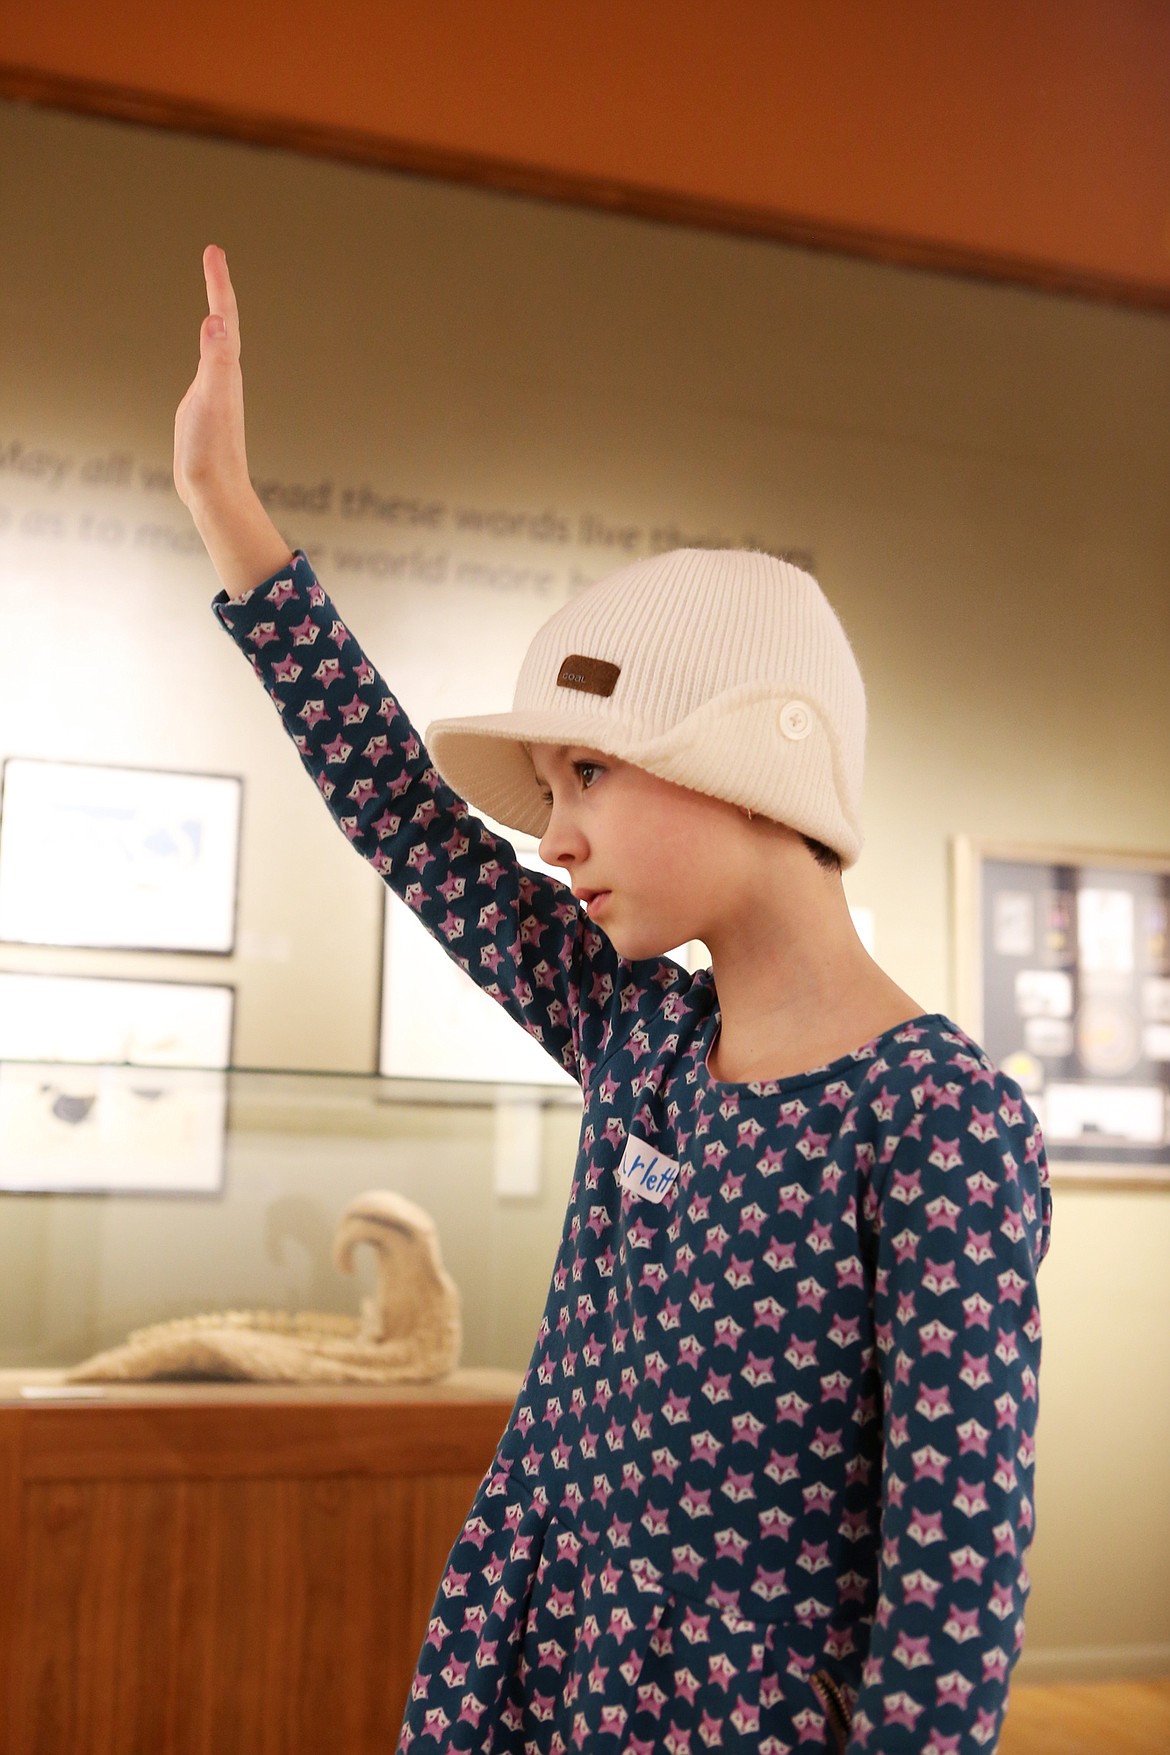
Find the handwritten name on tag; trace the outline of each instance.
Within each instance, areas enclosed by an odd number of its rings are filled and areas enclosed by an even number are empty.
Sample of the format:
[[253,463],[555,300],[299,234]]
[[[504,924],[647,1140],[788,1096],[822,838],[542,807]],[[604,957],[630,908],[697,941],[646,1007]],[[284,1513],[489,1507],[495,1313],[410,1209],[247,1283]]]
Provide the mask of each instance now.
[[680,1167],[679,1163],[659,1152],[635,1135],[630,1133],[617,1174],[620,1186],[633,1196],[660,1203],[678,1178]]

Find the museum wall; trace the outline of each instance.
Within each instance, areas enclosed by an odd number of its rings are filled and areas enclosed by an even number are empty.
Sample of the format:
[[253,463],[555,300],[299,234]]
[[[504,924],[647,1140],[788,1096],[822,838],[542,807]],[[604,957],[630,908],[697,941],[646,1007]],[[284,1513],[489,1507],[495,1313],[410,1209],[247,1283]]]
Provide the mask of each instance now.
[[[6,1363],[64,1363],[148,1320],[225,1304],[351,1309],[356,1290],[329,1266],[327,1241],[344,1202],[365,1187],[391,1185],[432,1210],[469,1310],[467,1362],[522,1366],[538,1318],[572,1165],[577,1115],[559,1098],[540,1108],[542,1175],[526,1200],[497,1193],[492,1088],[480,1102],[377,1104],[354,1094],[378,1063],[383,887],[332,826],[262,690],[209,612],[216,584],[168,482],[172,414],[194,368],[204,242],[225,245],[241,298],[252,471],[290,542],[301,543],[421,733],[435,716],[505,709],[527,638],[575,588],[628,556],[688,542],[752,543],[804,557],[841,613],[867,678],[870,718],[865,853],[845,881],[851,905],[873,911],[875,955],[924,1008],[957,1012],[949,850],[956,834],[1049,845],[1165,853],[1170,819],[1170,621],[1164,561],[1170,536],[1170,332],[1163,317],[115,124],[0,106],[3,374],[0,386],[0,754],[242,776],[243,807],[236,945],[230,957],[0,945],[2,972],[232,984],[236,1065],[310,1071],[323,1082],[239,1088],[223,1193],[207,1199],[0,1194],[0,1345]],[[1056,1181],[1053,1247],[1041,1274],[1045,1350],[1027,1671],[1139,1667],[1170,1647],[1170,1615],[1158,1582],[1170,1521],[1160,1489],[1170,1416],[1160,1393],[1170,1365],[1165,1192],[1078,1188]]]

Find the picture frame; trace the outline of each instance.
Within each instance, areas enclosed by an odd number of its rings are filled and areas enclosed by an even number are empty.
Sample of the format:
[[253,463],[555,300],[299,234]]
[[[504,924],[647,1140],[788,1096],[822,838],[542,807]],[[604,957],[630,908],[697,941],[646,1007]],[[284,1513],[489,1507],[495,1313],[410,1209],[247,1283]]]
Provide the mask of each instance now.
[[0,1193],[195,1195],[220,1195],[224,1185],[229,1067],[232,1054],[235,991],[232,986],[2,971],[0,975]]
[[0,941],[43,946],[162,951],[230,956],[235,948],[242,786],[241,777],[9,756],[0,773]]
[[[408,906],[388,885],[384,901],[378,1068],[383,1077],[481,1082],[486,1084],[537,1086],[568,1092],[577,1087],[571,1075],[487,993],[447,955]],[[490,825],[495,833],[510,840],[525,867],[562,877],[540,861],[535,840]]]
[[1080,1185],[1114,1189],[1170,1187],[1170,856],[1012,842],[957,835],[952,841],[956,1019],[1021,1088],[1041,1123],[1052,1176]]
[[[442,949],[407,905],[387,885],[383,914],[378,1069],[383,1077],[425,1079],[550,1088],[553,1092],[570,1093],[579,1090],[576,1080]],[[523,866],[564,883],[566,898],[572,899],[565,872],[540,860],[537,840],[483,818],[493,833],[511,844]],[[693,971],[710,960],[704,946],[697,940],[667,953]]]

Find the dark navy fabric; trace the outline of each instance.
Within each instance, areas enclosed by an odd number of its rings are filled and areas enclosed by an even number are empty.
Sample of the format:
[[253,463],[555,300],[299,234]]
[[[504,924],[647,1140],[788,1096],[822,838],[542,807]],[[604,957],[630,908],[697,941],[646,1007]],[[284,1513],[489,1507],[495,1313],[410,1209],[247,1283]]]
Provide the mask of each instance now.
[[[560,882],[530,871],[439,777],[418,734],[299,553],[290,571],[215,609],[260,676],[337,824],[452,958],[581,1083],[584,1107],[577,1164],[546,1309],[519,1397],[438,1588],[398,1747],[415,1755],[478,1750],[509,1755],[847,1750],[875,1755],[982,1755],[995,1749],[1025,1626],[1041,1339],[1036,1273],[1050,1242],[1051,1192],[1040,1130],[1020,1091],[948,1017],[924,1015],[809,1073],[767,1082],[725,1084],[707,1070],[720,1009],[711,971],[621,958]],[[640,1151],[643,1165],[624,1187],[616,1172]],[[645,1178],[657,1159],[669,1171],[661,1185]]]

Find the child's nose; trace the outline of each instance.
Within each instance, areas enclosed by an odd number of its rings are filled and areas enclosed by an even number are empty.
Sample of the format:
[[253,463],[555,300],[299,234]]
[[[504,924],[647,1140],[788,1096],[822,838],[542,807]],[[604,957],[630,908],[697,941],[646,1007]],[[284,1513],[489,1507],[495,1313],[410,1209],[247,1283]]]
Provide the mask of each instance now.
[[584,839],[570,808],[563,803],[554,801],[549,821],[539,844],[539,855],[545,864],[564,867],[568,859],[581,857]]

